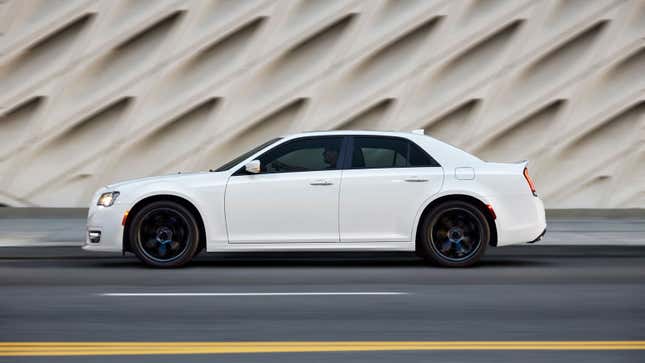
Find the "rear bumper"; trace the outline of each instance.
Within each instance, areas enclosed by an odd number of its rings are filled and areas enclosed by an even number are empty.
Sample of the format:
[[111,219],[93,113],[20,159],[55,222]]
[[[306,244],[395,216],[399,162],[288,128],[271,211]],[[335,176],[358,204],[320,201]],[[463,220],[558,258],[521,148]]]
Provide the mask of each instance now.
[[497,246],[501,246],[538,241],[544,234],[547,227],[544,206],[540,198],[527,193],[526,195],[512,195],[492,201],[495,211],[497,215],[496,224],[498,239]]
[[539,236],[533,240],[527,243],[533,244],[531,243],[535,243],[543,239],[543,238],[546,233],[546,227]]

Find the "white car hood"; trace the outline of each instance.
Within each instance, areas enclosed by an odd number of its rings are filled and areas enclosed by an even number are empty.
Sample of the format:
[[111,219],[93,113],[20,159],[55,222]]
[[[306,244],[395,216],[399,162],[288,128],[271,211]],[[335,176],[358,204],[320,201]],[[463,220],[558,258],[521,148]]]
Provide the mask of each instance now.
[[116,189],[127,186],[138,184],[140,185],[143,184],[158,182],[170,182],[202,175],[206,174],[210,174],[210,172],[196,172],[194,173],[183,173],[171,174],[159,176],[148,177],[133,179],[122,181],[107,185],[107,188],[111,190]]

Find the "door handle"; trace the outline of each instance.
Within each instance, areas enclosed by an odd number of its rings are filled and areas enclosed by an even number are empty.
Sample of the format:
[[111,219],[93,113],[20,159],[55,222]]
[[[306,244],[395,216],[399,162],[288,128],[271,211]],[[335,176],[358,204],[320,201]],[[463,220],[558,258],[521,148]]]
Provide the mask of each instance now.
[[418,182],[416,183],[422,182],[426,182],[430,181],[427,179],[417,177],[410,177],[403,180],[406,182]]
[[310,182],[310,185],[317,186],[328,186],[333,184],[333,183],[327,180],[316,180]]

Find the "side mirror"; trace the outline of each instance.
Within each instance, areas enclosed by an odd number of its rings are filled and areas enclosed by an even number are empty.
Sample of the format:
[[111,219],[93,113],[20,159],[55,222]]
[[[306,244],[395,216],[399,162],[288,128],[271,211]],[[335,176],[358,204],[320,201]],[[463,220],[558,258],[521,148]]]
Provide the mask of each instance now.
[[261,165],[260,160],[256,160],[258,159],[251,161],[245,165],[245,170],[250,173],[256,174],[260,173],[261,169]]

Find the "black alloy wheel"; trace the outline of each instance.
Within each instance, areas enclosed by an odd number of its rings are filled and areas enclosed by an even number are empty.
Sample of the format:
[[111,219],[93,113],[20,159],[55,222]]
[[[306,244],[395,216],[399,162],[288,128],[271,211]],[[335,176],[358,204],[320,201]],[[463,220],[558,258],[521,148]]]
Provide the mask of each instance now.
[[432,210],[424,219],[419,235],[425,258],[438,265],[449,267],[463,267],[470,266],[479,261],[490,241],[490,227],[484,215],[480,209],[469,203],[461,201],[450,201],[441,204]]
[[196,219],[190,211],[180,204],[170,201],[158,201],[147,205],[137,212],[132,221],[130,232],[131,249],[146,264],[157,267],[180,267],[189,262],[199,249],[199,230]]

